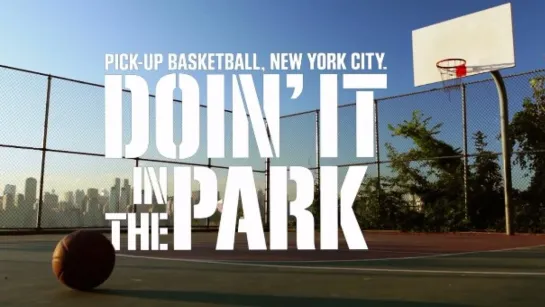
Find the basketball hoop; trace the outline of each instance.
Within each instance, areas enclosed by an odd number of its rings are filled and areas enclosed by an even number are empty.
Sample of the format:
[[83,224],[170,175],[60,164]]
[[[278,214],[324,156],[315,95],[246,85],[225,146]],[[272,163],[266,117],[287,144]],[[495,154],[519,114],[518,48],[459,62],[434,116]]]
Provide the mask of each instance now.
[[443,82],[444,90],[449,91],[457,88],[461,83],[461,79],[466,76],[467,73],[466,60],[459,58],[447,58],[437,62],[436,66],[441,74],[441,78]]

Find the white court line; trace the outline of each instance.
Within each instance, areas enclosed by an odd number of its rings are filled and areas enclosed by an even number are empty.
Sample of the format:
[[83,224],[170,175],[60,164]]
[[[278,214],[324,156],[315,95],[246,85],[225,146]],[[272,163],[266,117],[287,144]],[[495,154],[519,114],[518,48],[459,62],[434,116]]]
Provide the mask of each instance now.
[[[436,255],[440,253],[435,252],[425,252],[409,251],[405,251],[391,250],[379,248],[373,248],[368,250],[368,251],[377,252],[386,252],[392,254],[408,254],[429,255]],[[192,246],[195,247],[205,247],[210,248],[211,246],[207,244],[201,244],[203,245],[197,244]],[[281,250],[279,251],[271,251],[274,252],[282,252]],[[289,246],[296,248],[296,245],[292,245],[294,246]],[[337,260],[328,260],[331,261],[339,261]],[[311,253],[314,250],[310,250]],[[345,250],[343,251],[347,251],[349,250]],[[353,261],[355,260],[351,260],[349,261]],[[361,260],[356,260],[359,261]]]
[[[403,273],[408,273],[415,274],[420,273],[424,274],[467,275],[489,275],[512,276],[545,276],[545,272],[512,272],[490,271],[468,271],[446,270],[399,269],[364,268],[356,267],[339,267],[317,266],[285,265],[281,264],[263,264],[247,262],[221,261],[161,257],[143,256],[123,254],[117,254],[121,257],[151,260],[171,261],[180,262],[208,264],[213,264],[229,266],[251,267],[264,268],[292,269],[307,270],[319,270],[363,272]],[[460,256],[473,254],[499,252],[503,252],[532,249],[545,247],[544,245],[483,251],[479,251],[459,253],[441,254],[424,256],[392,258],[372,259],[362,259],[358,262],[397,260],[421,259],[452,256]],[[336,261],[305,261],[309,263],[314,262],[329,263],[354,262],[358,260],[338,260]],[[290,261],[284,261],[286,264]]]
[[[232,263],[238,264],[245,263],[252,264],[257,263],[257,264],[265,262],[270,264],[279,263],[334,263],[357,262],[385,261],[404,260],[430,259],[432,258],[461,256],[484,253],[505,252],[523,250],[527,250],[545,247],[545,243],[544,245],[540,245],[523,247],[511,248],[492,250],[476,251],[456,253],[430,254],[425,255],[402,257],[380,258],[347,259],[327,260],[290,260],[268,261],[229,260],[221,260],[217,261],[209,260],[184,258],[153,257],[149,259],[159,258],[157,259],[171,260],[176,259],[180,261],[191,262],[201,262],[203,261],[213,263],[223,263],[227,264]],[[140,257],[144,259],[151,256],[143,256],[124,254],[118,254],[119,256],[135,258]],[[387,252],[385,249],[383,252]]]
[[[523,247],[512,248],[492,250],[474,251],[469,252],[449,253],[431,253],[423,255],[415,256],[402,257],[380,258],[351,259],[327,260],[297,260],[291,261],[287,260],[283,261],[252,261],[230,260],[225,262],[233,262],[256,263],[262,262],[271,263],[333,263],[356,262],[362,262],[403,260],[410,260],[427,259],[443,257],[449,257],[462,256],[485,253],[504,252],[516,251],[523,250],[528,250],[538,248],[545,247],[545,243],[544,245],[540,245]],[[384,252],[389,252],[386,250],[381,250]]]
[[545,272],[517,272],[475,271],[460,271],[438,270],[401,269],[387,269],[369,268],[347,267],[302,266],[288,265],[283,265],[244,263],[225,262],[217,261],[207,261],[201,260],[193,261],[184,259],[174,258],[149,257],[145,256],[119,255],[121,256],[131,258],[137,258],[151,260],[156,260],[199,263],[208,264],[214,264],[236,266],[266,268],[292,269],[309,270],[324,270],[345,271],[372,272],[395,273],[409,273],[414,274],[418,273],[429,274],[437,274],[476,275],[492,275],[515,276],[545,276]]
[[[221,260],[216,262],[221,263],[269,263],[273,264],[292,263],[336,263],[359,262],[379,261],[400,260],[405,260],[416,259],[429,258],[450,256],[463,255],[466,253],[451,253],[447,254],[429,253],[422,253],[412,252],[420,255],[418,256],[397,257],[385,258],[373,258],[351,259],[342,259],[320,260],[272,260],[268,261],[258,260]],[[383,252],[403,254],[410,254],[410,252],[404,252],[384,250],[382,249],[379,251]],[[190,261],[202,261],[202,259],[184,259]],[[378,251],[376,248],[372,251]]]

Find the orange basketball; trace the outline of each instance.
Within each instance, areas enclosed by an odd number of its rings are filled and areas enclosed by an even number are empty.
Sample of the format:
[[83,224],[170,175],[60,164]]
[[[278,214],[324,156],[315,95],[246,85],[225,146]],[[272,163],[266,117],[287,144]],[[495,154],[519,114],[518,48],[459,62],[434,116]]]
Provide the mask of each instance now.
[[116,256],[114,247],[111,243],[105,236],[98,232],[81,230],[72,233],[61,240],[57,245],[53,253],[52,264],[52,268],[55,275],[61,283],[73,289],[83,291],[91,290],[99,286],[107,280],[114,269]]

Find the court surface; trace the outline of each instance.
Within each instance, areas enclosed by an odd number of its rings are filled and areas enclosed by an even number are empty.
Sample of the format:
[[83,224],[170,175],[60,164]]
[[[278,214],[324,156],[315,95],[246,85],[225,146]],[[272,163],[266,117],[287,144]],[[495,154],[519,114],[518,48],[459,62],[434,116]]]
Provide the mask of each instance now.
[[[369,251],[348,251],[344,245],[340,251],[317,251],[247,252],[245,235],[238,235],[235,252],[222,252],[214,250],[217,233],[193,233],[193,251],[139,252],[123,250],[118,253],[116,268],[111,278],[96,291],[88,293],[72,291],[57,282],[51,271],[50,259],[53,248],[62,235],[0,236],[0,306],[132,306],[337,306],[341,307],[358,306],[543,306],[545,295],[545,236],[532,236],[524,235],[509,237],[499,234],[403,234],[383,232],[366,232],[365,236],[369,245]],[[295,244],[295,234],[290,232],[290,247]],[[167,237],[161,242],[169,242],[172,238]]]

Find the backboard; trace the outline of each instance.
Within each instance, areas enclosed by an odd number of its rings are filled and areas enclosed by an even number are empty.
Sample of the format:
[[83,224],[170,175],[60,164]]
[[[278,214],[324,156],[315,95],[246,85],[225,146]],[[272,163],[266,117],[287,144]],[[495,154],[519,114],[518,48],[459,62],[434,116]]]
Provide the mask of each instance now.
[[[436,65],[438,61],[446,59],[461,59],[465,60],[466,69],[464,71],[465,77],[515,66],[514,44],[512,20],[511,3],[502,5],[418,29],[412,32],[413,56],[414,83],[416,87],[449,80],[444,80],[445,76]],[[456,79],[456,73],[447,78]]]

